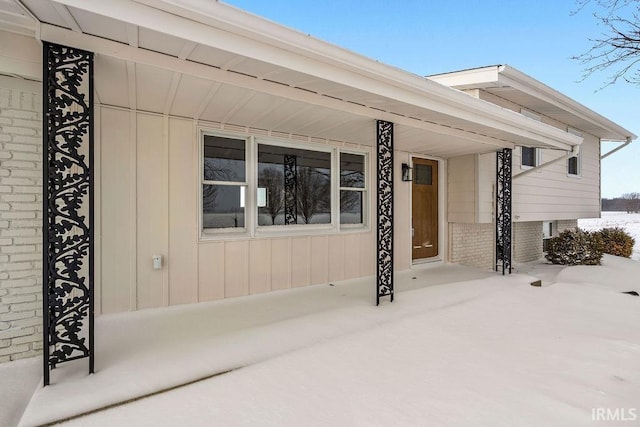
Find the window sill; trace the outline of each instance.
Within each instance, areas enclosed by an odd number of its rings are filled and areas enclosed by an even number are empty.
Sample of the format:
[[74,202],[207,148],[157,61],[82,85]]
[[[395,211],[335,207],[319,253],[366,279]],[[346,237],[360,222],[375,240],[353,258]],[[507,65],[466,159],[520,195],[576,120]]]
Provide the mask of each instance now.
[[295,237],[309,237],[318,236],[341,235],[367,233],[371,231],[370,227],[366,225],[356,225],[352,226],[342,226],[339,230],[331,226],[321,226],[311,227],[303,226],[297,227],[295,226],[291,227],[280,226],[264,227],[258,228],[252,236],[248,231],[244,230],[236,232],[211,232],[202,231],[198,239],[198,243],[204,243],[220,241],[226,241],[256,239],[261,239],[270,238],[268,239]]
[[582,178],[581,174],[573,174],[567,173],[567,177],[573,179],[580,179]]

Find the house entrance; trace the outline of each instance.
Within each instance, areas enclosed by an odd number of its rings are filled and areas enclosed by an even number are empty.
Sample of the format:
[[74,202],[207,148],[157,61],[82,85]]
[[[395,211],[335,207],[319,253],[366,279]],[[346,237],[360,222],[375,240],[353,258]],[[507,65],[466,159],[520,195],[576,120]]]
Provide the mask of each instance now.
[[412,260],[434,257],[438,255],[438,162],[434,160],[430,160],[413,157],[412,204],[412,228],[413,232],[412,245]]

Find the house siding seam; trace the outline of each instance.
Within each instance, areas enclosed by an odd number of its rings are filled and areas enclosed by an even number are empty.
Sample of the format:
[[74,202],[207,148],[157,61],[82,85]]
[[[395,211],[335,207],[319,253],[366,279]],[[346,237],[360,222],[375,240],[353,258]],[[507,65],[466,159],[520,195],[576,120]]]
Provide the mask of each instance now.
[[480,268],[493,269],[494,245],[495,223],[449,223],[449,261],[463,265]]
[[40,84],[12,78],[1,78],[0,83],[0,363],[38,355],[42,352],[42,170],[42,108]]
[[542,221],[532,221],[530,222],[518,222],[514,223],[513,250],[514,257],[516,262],[527,262],[534,261],[541,258],[543,255],[543,246],[542,225]]

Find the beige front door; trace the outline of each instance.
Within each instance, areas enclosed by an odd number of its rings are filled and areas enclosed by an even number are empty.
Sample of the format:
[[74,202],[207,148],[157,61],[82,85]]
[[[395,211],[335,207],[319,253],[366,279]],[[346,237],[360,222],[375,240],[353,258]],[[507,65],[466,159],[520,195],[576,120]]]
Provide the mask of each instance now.
[[438,255],[438,161],[423,159],[413,157],[412,205],[412,225],[413,229],[412,248],[412,260],[434,257]]

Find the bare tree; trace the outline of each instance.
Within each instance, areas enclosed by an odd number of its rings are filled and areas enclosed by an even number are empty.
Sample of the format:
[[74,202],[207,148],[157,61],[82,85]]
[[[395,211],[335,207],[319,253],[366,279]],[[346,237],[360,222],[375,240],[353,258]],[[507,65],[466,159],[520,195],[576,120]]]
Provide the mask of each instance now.
[[311,167],[299,167],[297,173],[297,190],[298,212],[303,218],[306,224],[311,223],[312,217],[323,209],[327,209],[330,204],[330,180],[325,173],[320,172],[318,169]]
[[640,212],[640,193],[632,192],[633,193],[628,193],[621,195],[625,202],[624,206],[627,213],[635,213]]
[[612,71],[605,86],[612,85],[620,79],[630,83],[640,85],[640,1],[636,0],[577,0],[578,8],[574,13],[584,10],[587,5],[592,4],[603,11],[592,13],[597,21],[605,27],[604,32],[599,37],[591,39],[592,47],[584,53],[573,58],[579,61],[585,66],[582,78],[583,80],[595,73],[607,70]]
[[265,208],[268,212],[272,220],[272,225],[275,225],[275,220],[284,207],[284,199],[283,195],[284,185],[283,173],[272,167],[260,171],[259,185],[265,187],[267,191],[267,205]]
[[[228,180],[232,173],[231,169],[222,165],[221,162],[205,161],[204,164],[204,176],[206,180],[215,181]],[[205,211],[214,209],[216,205],[216,200],[218,193],[218,187],[214,185],[204,185],[203,190],[203,207]]]

